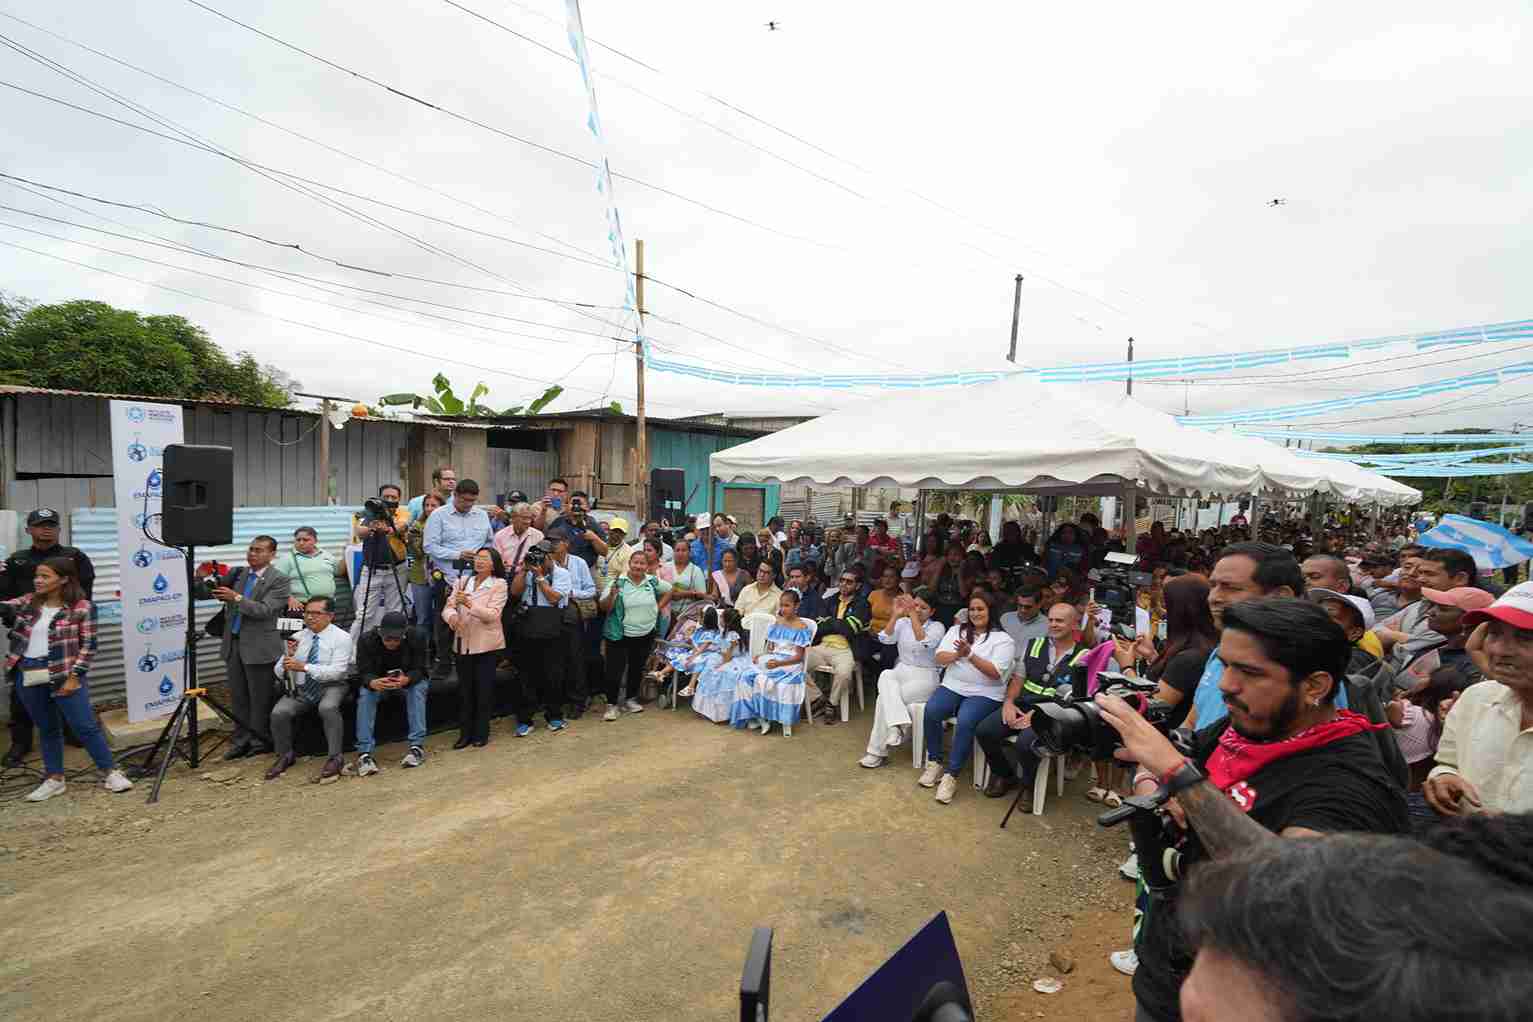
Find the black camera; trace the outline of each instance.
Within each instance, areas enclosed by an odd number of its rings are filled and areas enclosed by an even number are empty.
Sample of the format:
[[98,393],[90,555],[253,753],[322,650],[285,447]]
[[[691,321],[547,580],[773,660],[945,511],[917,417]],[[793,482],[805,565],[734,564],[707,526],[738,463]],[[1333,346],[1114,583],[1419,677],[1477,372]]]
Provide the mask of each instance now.
[[452,563],[454,568],[460,572],[470,572],[474,570],[474,558],[454,558]]
[[525,552],[522,563],[526,568],[534,570],[540,569],[548,559],[549,553],[542,543],[531,547]]
[[1094,584],[1096,602],[1111,611],[1113,624],[1134,624],[1138,588],[1153,585],[1153,575],[1132,569],[1127,566],[1136,563],[1136,558],[1132,554],[1109,553],[1105,565],[1088,571],[1088,577]]
[[[1038,704],[1031,725],[1041,745],[1051,754],[1062,755],[1072,752],[1086,752],[1098,757],[1121,746],[1122,742],[1117,730],[1104,720],[1100,710],[1090,698],[1076,698],[1075,693],[1087,692],[1087,667],[1077,664],[1072,670],[1071,685],[1060,687],[1058,702]],[[1100,672],[1098,676],[1099,690],[1124,699],[1158,730],[1169,736],[1174,707],[1162,700],[1148,697],[1159,688],[1156,682],[1131,678],[1116,672]]]
[[372,497],[366,499],[358,515],[361,524],[369,524],[375,521],[392,522],[391,508],[380,498]]

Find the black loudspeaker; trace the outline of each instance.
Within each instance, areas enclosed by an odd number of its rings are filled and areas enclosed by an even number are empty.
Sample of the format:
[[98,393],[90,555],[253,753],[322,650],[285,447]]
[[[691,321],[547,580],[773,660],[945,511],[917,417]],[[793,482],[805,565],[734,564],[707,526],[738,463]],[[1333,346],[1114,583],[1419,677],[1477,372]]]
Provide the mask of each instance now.
[[658,469],[651,470],[649,518],[656,521],[670,521],[673,527],[679,527],[686,517],[685,509],[687,497],[685,490],[685,472],[679,469]]
[[165,545],[207,547],[231,544],[233,539],[233,448],[221,446],[172,444],[165,447],[162,477],[163,488],[161,540]]

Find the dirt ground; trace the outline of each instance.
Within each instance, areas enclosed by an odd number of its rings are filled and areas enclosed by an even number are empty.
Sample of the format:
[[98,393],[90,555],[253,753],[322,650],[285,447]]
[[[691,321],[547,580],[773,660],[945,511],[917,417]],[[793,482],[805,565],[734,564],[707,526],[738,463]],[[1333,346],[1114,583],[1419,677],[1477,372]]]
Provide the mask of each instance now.
[[[1016,816],[1005,832],[996,827],[1005,804],[982,798],[967,782],[946,808],[917,786],[907,757],[875,772],[857,768],[869,716],[833,728],[801,727],[793,738],[733,732],[688,713],[655,710],[608,724],[589,714],[566,733],[517,739],[497,720],[488,749],[451,752],[452,734],[432,736],[424,769],[399,770],[400,746],[380,749],[381,775],[313,785],[321,761],[306,758],[278,782],[262,782],[266,760],[174,768],[158,806],[145,807],[146,783],[119,797],[82,782],[46,804],[0,803],[0,1017],[22,1020],[339,1019],[725,1019],[735,1017],[739,974],[753,925],[775,927],[772,1019],[817,1020],[938,910],[948,910],[981,1019],[1122,1019],[1133,1013],[1127,980],[1107,967],[1105,953],[1126,944],[1132,886],[1116,877],[1127,834],[1097,829],[1079,779],[1039,817]],[[1032,992],[1054,949],[1078,962],[1059,995]]]

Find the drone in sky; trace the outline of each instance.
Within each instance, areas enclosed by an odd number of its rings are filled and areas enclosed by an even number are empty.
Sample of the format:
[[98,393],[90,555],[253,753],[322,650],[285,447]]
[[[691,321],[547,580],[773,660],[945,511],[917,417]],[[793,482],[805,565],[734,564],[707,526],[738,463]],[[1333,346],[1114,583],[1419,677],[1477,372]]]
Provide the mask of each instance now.
[[767,22],[765,27],[767,27],[769,31],[778,31],[782,23],[774,20]]
[[1273,198],[1266,203],[1267,206],[1272,207],[1276,207],[1286,205],[1288,201],[1286,198]]

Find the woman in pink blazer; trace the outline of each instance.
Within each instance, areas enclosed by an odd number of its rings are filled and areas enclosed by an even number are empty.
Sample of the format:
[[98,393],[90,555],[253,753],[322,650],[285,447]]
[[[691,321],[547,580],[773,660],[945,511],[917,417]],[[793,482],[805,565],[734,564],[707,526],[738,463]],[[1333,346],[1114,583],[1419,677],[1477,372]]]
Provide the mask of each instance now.
[[482,747],[488,744],[490,717],[494,702],[495,666],[507,643],[500,619],[509,596],[501,557],[493,547],[487,546],[476,551],[473,576],[459,579],[448,594],[442,617],[452,631],[460,698],[460,735],[452,748],[460,750],[471,745]]

